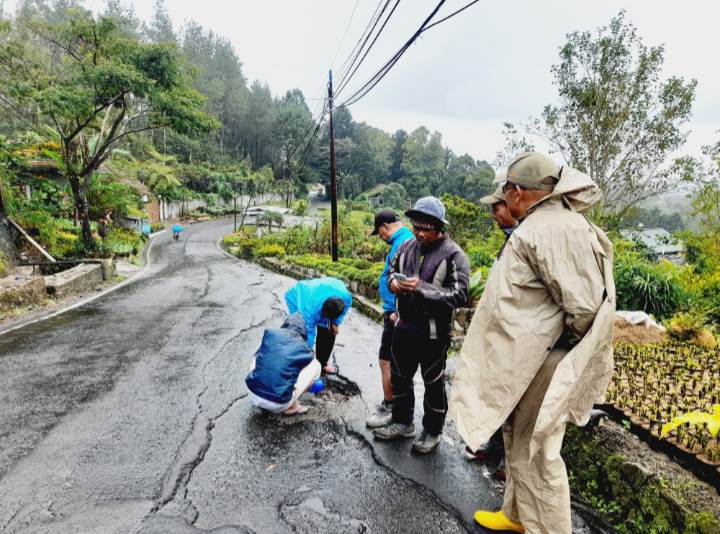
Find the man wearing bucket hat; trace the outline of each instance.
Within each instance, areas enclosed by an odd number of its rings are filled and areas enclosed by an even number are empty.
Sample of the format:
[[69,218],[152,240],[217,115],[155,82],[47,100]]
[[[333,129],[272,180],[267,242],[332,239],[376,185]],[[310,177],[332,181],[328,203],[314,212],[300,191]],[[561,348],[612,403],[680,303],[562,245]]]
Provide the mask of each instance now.
[[450,412],[462,437],[472,448],[481,446],[502,424],[507,466],[507,484],[501,512],[478,511],[474,519],[485,528],[534,534],[572,534],[568,475],[560,453],[566,424],[587,425],[593,404],[603,398],[613,373],[612,341],[615,307],[615,289],[612,274],[613,255],[611,241],[583,215],[601,200],[602,192],[588,176],[570,168],[561,173],[550,158],[536,153],[523,153],[510,165],[504,190],[510,214],[521,220],[493,267],[463,345],[451,393]]
[[416,436],[413,421],[415,402],[413,384],[413,377],[420,366],[425,387],[424,402],[423,430],[413,443],[412,450],[421,453],[432,452],[439,443],[447,411],[447,399],[444,382],[444,374],[447,352],[451,339],[453,310],[464,305],[467,301],[469,281],[469,261],[464,252],[444,233],[445,219],[445,207],[436,197],[426,197],[418,200],[414,208],[404,214],[411,219],[415,238],[403,243],[391,262],[387,285],[395,296],[399,317],[393,338],[391,356],[391,378],[393,398],[392,422],[372,431],[378,439],[406,438]]

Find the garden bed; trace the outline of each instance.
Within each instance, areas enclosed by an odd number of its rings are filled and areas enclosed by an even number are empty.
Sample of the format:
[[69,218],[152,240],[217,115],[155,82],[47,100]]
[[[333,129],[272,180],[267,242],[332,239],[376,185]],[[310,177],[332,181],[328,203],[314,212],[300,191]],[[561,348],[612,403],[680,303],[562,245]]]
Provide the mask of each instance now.
[[711,433],[706,426],[685,425],[668,433],[664,438],[660,438],[663,426],[674,418],[686,413],[697,412],[713,412],[713,406],[720,403],[720,354],[718,350],[694,344],[666,341],[660,344],[641,345],[620,343],[615,346],[615,373],[607,393],[605,409],[613,418],[626,426],[654,449],[662,451],[715,487],[720,488],[720,449],[719,436]]

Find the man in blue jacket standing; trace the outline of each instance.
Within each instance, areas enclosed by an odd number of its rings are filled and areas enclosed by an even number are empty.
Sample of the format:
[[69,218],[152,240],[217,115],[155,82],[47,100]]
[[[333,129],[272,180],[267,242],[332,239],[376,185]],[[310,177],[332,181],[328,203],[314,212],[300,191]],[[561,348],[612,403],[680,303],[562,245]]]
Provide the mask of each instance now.
[[403,226],[400,218],[394,211],[387,209],[378,212],[375,216],[374,229],[370,236],[378,236],[392,247],[386,259],[385,268],[379,280],[379,290],[383,300],[384,314],[384,326],[379,354],[379,364],[381,369],[384,398],[383,402],[377,406],[377,412],[366,421],[366,425],[370,428],[375,428],[389,424],[392,420],[393,395],[392,391],[390,363],[392,343],[396,323],[398,319],[395,297],[387,287],[387,277],[390,269],[389,265],[401,244],[414,236],[412,232]]
[[299,282],[284,295],[291,316],[298,311],[302,314],[307,330],[307,344],[313,349],[317,339],[316,357],[327,374],[336,374],[337,370],[328,364],[341,323],[352,305],[352,298],[343,281],[330,277]]

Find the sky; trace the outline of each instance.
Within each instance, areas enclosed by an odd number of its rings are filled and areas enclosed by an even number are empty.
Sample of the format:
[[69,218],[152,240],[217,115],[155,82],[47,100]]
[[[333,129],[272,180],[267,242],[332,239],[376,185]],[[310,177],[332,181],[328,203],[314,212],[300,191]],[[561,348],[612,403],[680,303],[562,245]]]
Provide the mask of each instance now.
[[[409,132],[422,125],[443,134],[443,142],[458,155],[466,154],[491,162],[505,143],[502,132],[504,122],[518,123],[540,115],[544,106],[558,101],[550,67],[559,62],[558,53],[569,32],[593,31],[607,23],[622,10],[626,10],[626,20],[633,23],[646,46],[665,46],[664,79],[673,76],[699,81],[691,120],[684,130],[691,132],[682,153],[699,156],[702,146],[720,141],[720,70],[713,67],[715,54],[720,48],[720,34],[715,27],[720,13],[720,3],[695,0],[677,1],[657,0],[524,0],[493,2],[482,0],[464,12],[424,34],[371,93],[349,108],[355,119],[392,133],[401,127]],[[339,71],[371,19],[380,0],[164,0],[177,32],[185,21],[193,20],[230,40],[243,64],[243,71],[248,80],[266,82],[276,95],[293,88],[300,88],[308,99],[323,97],[329,68]],[[338,96],[338,102],[363,85],[412,35],[438,4],[437,0],[403,0],[350,84]],[[134,4],[139,18],[147,20],[152,16],[154,0],[145,0]],[[435,21],[465,5],[470,0],[446,0]],[[86,7],[103,11],[105,0],[85,0]],[[309,100],[311,109],[321,101]]]

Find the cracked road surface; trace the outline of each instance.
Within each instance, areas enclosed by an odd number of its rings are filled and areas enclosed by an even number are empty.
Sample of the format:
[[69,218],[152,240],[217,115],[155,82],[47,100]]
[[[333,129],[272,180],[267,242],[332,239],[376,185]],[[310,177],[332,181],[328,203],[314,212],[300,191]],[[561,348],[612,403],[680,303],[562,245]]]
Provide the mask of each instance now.
[[[426,457],[410,455],[410,442],[376,442],[364,427],[364,419],[381,397],[380,374],[376,359],[381,327],[353,310],[342,327],[334,355],[341,374],[323,394],[302,399],[313,408],[307,416],[289,418],[267,414],[250,406],[244,379],[264,328],[279,326],[287,313],[282,295],[295,281],[229,257],[218,249],[217,241],[232,228],[226,220],[188,227],[176,243],[168,233],[156,238],[149,252],[150,267],[130,283],[109,294],[63,314],[0,335],[0,532],[57,533],[235,533],[482,532],[471,519],[479,507],[497,509],[502,501],[502,485],[489,477],[490,465],[468,462],[461,455],[463,443],[450,425],[438,451]],[[611,533],[581,505],[575,505],[576,533]]]

